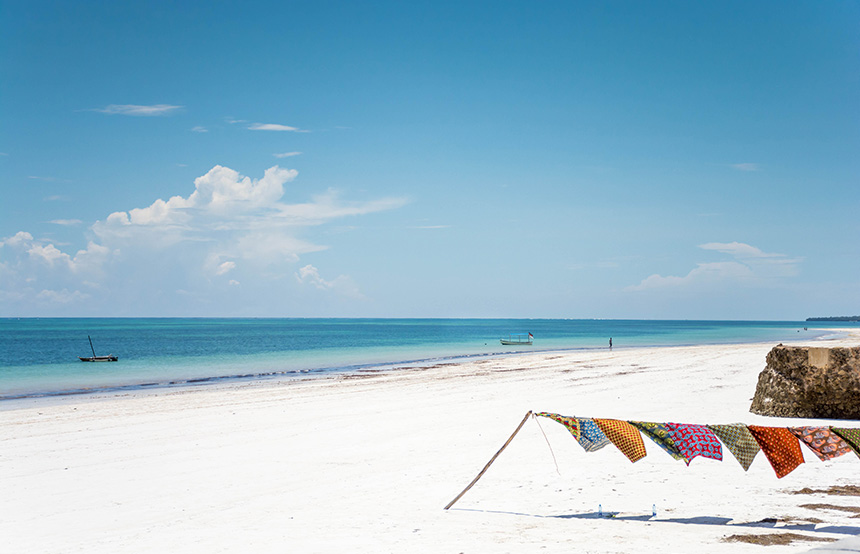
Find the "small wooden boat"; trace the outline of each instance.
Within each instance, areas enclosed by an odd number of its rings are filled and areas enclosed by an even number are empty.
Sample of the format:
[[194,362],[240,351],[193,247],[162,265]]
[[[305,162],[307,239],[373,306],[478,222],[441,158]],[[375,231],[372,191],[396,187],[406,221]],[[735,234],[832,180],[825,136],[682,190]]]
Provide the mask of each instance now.
[[92,357],[79,357],[79,360],[83,362],[114,362],[118,361],[118,357],[113,355],[99,356],[96,355],[94,349],[90,336],[88,334],[88,337],[93,355]]
[[533,345],[533,336],[530,332],[526,334],[512,334],[505,338],[500,339],[501,345]]
[[118,361],[118,356],[108,355],[106,356],[80,357],[79,356],[79,360],[85,362],[114,362]]

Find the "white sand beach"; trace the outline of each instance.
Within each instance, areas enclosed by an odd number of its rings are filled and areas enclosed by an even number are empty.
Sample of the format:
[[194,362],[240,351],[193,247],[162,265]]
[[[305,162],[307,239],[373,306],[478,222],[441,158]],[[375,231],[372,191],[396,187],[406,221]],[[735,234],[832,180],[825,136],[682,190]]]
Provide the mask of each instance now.
[[[450,511],[442,508],[464,488],[510,435],[529,409],[575,416],[699,423],[815,424],[833,421],[766,418],[748,412],[758,376],[773,343],[544,353],[478,360],[423,369],[408,369],[299,381],[263,381],[62,398],[17,400],[0,403],[0,531],[4,553],[233,552],[518,552],[804,552],[824,543],[800,540],[776,547],[723,540],[733,535],[795,534],[811,539],[838,539],[860,532],[860,497],[791,493],[860,484],[860,460],[850,454],[824,464],[803,447],[807,463],[779,480],[761,452],[747,474],[726,450],[723,462],[696,457],[688,468],[645,439],[648,456],[632,465],[614,446],[586,454],[563,427],[547,419],[530,420],[486,474]],[[815,342],[815,346],[859,344],[857,338]],[[558,472],[541,430],[545,431],[558,465]],[[860,427],[860,422],[838,422],[847,427]],[[597,518],[598,504],[606,517]]]

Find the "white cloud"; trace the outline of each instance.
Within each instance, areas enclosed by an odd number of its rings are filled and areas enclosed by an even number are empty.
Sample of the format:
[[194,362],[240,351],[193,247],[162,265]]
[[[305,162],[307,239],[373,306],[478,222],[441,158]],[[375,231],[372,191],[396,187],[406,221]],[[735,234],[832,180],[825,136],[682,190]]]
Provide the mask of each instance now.
[[240,285],[240,282],[236,280],[232,279],[230,280],[229,280],[228,284],[232,286],[236,286]]
[[753,163],[739,163],[735,164],[731,164],[731,167],[737,170],[751,172],[759,170],[759,164]]
[[309,285],[321,290],[332,290],[342,295],[354,298],[364,298],[355,284],[347,275],[342,275],[330,281],[324,279],[320,274],[318,269],[312,265],[306,265],[298,270],[296,277],[301,284]]
[[39,176],[32,175],[27,178],[33,180],[38,180],[48,182],[53,182],[70,183],[74,181],[68,179],[64,179],[48,176]]
[[637,291],[659,288],[689,286],[689,285],[728,280],[744,279],[753,276],[750,268],[742,264],[729,261],[730,262],[700,263],[684,277],[672,276],[663,277],[657,274],[652,275],[643,280],[640,284],[628,287],[624,290]]
[[223,275],[236,268],[235,262],[229,261],[225,262],[221,263],[215,271],[216,275]]
[[3,239],[3,241],[0,241],[0,245],[8,245],[14,247],[21,246],[33,241],[33,236],[29,233],[24,231],[20,231],[13,236]]
[[56,263],[65,265],[71,267],[72,262],[71,257],[58,249],[52,244],[47,244],[43,245],[39,244],[33,244],[28,250],[28,254],[33,258],[41,260],[51,266],[52,266]]
[[206,127],[198,125],[191,128],[191,131],[194,132],[201,133],[205,133],[209,131]]
[[83,222],[78,219],[58,219],[54,220],[51,220],[50,223],[63,226],[75,226],[79,225]]
[[747,244],[735,242],[729,243],[708,243],[700,245],[698,247],[707,250],[712,250],[731,255],[737,258],[767,258],[782,257],[782,254],[769,254],[764,252],[757,248]]
[[320,289],[332,288],[332,283],[326,281],[321,277],[317,268],[312,265],[306,265],[297,271],[297,278],[301,283],[310,284]]
[[733,242],[729,243],[706,243],[698,247],[732,256],[734,261],[699,263],[686,276],[664,276],[654,274],[644,279],[637,285],[626,287],[626,291],[639,291],[658,288],[674,288],[732,283],[750,286],[761,286],[779,279],[795,275],[802,258],[790,258],[782,254],[764,252],[758,248],[744,243]]
[[46,289],[39,292],[35,297],[39,300],[59,304],[69,304],[83,301],[91,297],[89,295],[76,290],[72,291],[65,289],[59,291]]
[[294,151],[293,152],[289,152],[279,153],[274,154],[274,157],[279,158],[285,158],[290,157],[297,156],[302,154],[302,152]]
[[252,123],[248,128],[249,130],[272,131],[280,131],[303,132],[307,132],[295,127],[280,124],[270,123]]
[[312,202],[300,204],[284,205],[279,208],[279,216],[286,222],[293,224],[314,225],[336,218],[359,215],[398,208],[406,204],[406,200],[402,198],[388,198],[362,203],[341,203],[335,190],[329,190],[324,194],[315,196]]
[[169,115],[182,109],[184,106],[162,104],[152,105],[136,105],[128,104],[124,105],[112,104],[104,108],[92,110],[99,112],[112,115],[116,114],[134,116],[160,116]]
[[[108,248],[90,241],[85,249],[79,250],[73,257],[57,248],[54,244],[33,238],[31,234],[23,231],[17,233],[13,236],[0,241],[0,246],[7,246],[15,250],[20,255],[14,259],[16,268],[23,268],[28,260],[43,267],[70,271],[72,273],[89,273],[99,270],[111,253]],[[27,279],[34,280],[33,276],[28,276]]]

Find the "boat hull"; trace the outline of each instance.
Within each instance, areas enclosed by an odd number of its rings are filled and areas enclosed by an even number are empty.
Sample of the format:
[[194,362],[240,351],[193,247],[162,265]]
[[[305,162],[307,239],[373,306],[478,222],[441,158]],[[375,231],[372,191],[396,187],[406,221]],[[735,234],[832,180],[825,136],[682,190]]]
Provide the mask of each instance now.
[[93,357],[79,357],[79,360],[83,362],[114,362],[118,361],[118,356],[95,356]]
[[531,345],[534,343],[531,341],[521,341],[500,339],[501,344],[504,345]]

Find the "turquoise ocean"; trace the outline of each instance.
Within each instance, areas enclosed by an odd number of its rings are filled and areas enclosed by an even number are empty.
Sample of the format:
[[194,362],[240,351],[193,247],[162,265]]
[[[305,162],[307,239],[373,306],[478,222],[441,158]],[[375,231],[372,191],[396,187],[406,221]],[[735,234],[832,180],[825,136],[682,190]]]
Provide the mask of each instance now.
[[[777,342],[802,339],[811,341],[834,333],[825,329],[859,327],[853,324],[770,321],[565,320],[555,319],[330,319],[80,318],[0,318],[0,400],[182,385],[186,386],[245,379],[285,379],[343,372],[356,372],[369,367],[395,367],[428,366],[444,361],[527,352],[607,348],[611,336],[615,348],[755,342]],[[513,333],[533,333],[533,346],[501,346],[499,339]],[[83,363],[76,357],[92,355],[87,336],[92,337],[97,355],[118,355],[118,363]]]

